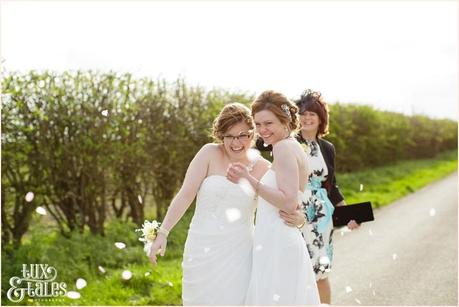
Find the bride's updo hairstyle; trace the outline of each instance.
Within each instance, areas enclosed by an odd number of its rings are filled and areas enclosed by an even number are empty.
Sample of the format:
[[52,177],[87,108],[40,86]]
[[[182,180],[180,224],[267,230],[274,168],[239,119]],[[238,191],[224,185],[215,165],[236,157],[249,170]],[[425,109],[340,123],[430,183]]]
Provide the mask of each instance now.
[[227,131],[236,124],[243,122],[249,126],[249,130],[254,130],[255,126],[251,114],[250,109],[244,105],[240,103],[235,102],[224,106],[224,107],[214,121],[212,130],[211,135],[216,142],[222,142],[224,134]]
[[298,114],[298,107],[282,94],[271,90],[267,90],[260,94],[253,102],[251,106],[252,116],[261,111],[266,110],[270,111],[279,119],[281,123],[287,126],[291,132],[295,131],[299,128],[300,124]]

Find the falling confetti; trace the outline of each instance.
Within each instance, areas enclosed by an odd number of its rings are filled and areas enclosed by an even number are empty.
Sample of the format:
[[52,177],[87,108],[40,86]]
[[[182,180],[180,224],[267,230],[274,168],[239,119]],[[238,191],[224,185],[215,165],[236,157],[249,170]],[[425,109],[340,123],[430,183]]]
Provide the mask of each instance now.
[[319,264],[323,265],[327,265],[331,263],[330,262],[329,257],[325,256],[323,256],[319,258]]
[[345,289],[346,293],[348,293],[352,292],[352,288],[350,286],[346,286]]
[[168,286],[173,287],[173,283],[169,281],[167,283]]
[[263,247],[261,244],[258,244],[255,248],[256,251],[261,251]]
[[102,266],[98,266],[98,270],[103,274],[107,273],[106,272],[106,271]]
[[273,296],[273,300],[277,302],[278,300],[279,302],[280,296],[278,294],[274,294]]
[[371,228],[369,230],[369,235],[372,236],[373,236],[373,232]]
[[369,285],[370,288],[372,288],[372,282],[370,282]]
[[372,291],[373,296],[376,296],[375,290]]
[[364,188],[363,184],[360,184],[359,191],[362,192],[363,190],[363,186]]
[[231,223],[236,221],[240,219],[241,217],[241,213],[239,209],[235,208],[229,208],[225,210],[226,219]]
[[204,247],[204,252],[207,253],[210,251],[210,248],[206,247],[205,249]]
[[77,289],[81,289],[85,287],[86,287],[87,283],[85,279],[81,278],[78,278],[76,282],[76,287]]
[[32,192],[28,192],[25,197],[26,202],[31,202],[34,198],[34,193]]
[[130,270],[126,270],[122,272],[121,276],[123,280],[130,280],[132,277],[132,272],[128,271]]
[[432,217],[436,215],[436,210],[433,208],[431,208],[429,212],[430,216]]
[[79,292],[74,291],[70,291],[68,292],[67,293],[67,297],[69,297],[71,299],[79,299],[81,296]]
[[115,242],[114,245],[119,249],[124,249],[126,246],[126,244],[122,242]]
[[252,148],[247,151],[247,157],[249,161],[253,163],[253,162],[257,161],[260,156],[260,152],[257,150]]
[[361,305],[361,301],[359,299],[355,298],[355,301],[360,305]]
[[47,213],[46,209],[40,206],[38,207],[37,207],[35,211],[39,214],[42,215],[46,215]]
[[146,272],[145,271],[144,276],[148,276],[152,273],[149,272]]
[[397,259],[397,254],[394,253],[392,256],[392,259],[395,260]]
[[107,117],[109,115],[109,111],[108,110],[105,110],[101,111],[101,114],[105,117]]
[[142,196],[140,195],[138,195],[138,200],[141,205],[143,202]]

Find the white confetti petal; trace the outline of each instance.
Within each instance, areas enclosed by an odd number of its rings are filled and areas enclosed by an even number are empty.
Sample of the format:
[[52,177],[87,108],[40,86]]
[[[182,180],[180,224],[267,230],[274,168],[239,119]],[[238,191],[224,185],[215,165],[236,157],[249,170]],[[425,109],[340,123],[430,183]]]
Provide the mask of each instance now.
[[173,283],[169,281],[167,283],[168,286],[173,287]]
[[34,193],[32,192],[28,192],[25,197],[26,202],[31,202],[34,198]]
[[102,266],[98,266],[98,270],[103,274],[107,273],[106,272],[106,271]]
[[138,195],[138,200],[141,205],[143,202],[142,196],[140,195]]
[[258,244],[255,248],[256,251],[261,251],[263,248],[264,247],[260,244]]
[[204,252],[207,253],[210,251],[210,248],[206,247],[205,249],[204,247]]
[[370,282],[369,285],[370,288],[372,288],[372,282]]
[[361,305],[361,301],[359,299],[355,298],[355,301],[360,305]]
[[247,156],[248,160],[252,163],[256,161],[260,156],[260,152],[257,150],[252,148],[247,151]]
[[373,296],[376,296],[375,290],[372,291]]
[[124,249],[126,246],[126,244],[122,242],[115,242],[114,245],[119,249]]
[[101,111],[101,114],[105,117],[107,117],[109,115],[109,111],[108,110],[105,110]]
[[436,215],[436,210],[433,208],[431,208],[429,212],[430,216],[432,217]]
[[350,286],[346,286],[345,289],[346,293],[348,293],[352,292],[352,288]]
[[241,217],[241,213],[239,209],[237,208],[229,208],[225,210],[226,219],[231,223],[236,221],[240,219]]
[[150,272],[146,272],[145,271],[144,276],[148,276],[152,274]]
[[397,254],[394,253],[392,256],[392,259],[395,260],[397,259]]
[[128,271],[130,270],[126,270],[122,272],[121,276],[123,280],[128,280],[132,278],[132,272]]
[[323,265],[327,265],[331,263],[330,262],[329,257],[325,256],[323,256],[319,258],[319,264]]
[[363,184],[360,184],[359,190],[360,192],[363,191],[363,186],[364,188]]
[[277,302],[278,300],[279,302],[280,296],[278,294],[274,294],[273,296],[273,300]]
[[42,215],[46,215],[47,213],[46,209],[40,206],[38,207],[37,207],[35,211],[39,214]]
[[79,299],[81,296],[79,292],[74,291],[70,291],[65,295],[71,299]]
[[369,235],[372,236],[373,236],[373,232],[371,228],[369,230]]
[[77,289],[81,289],[85,287],[86,287],[87,283],[85,279],[81,278],[78,278],[76,282],[76,287]]

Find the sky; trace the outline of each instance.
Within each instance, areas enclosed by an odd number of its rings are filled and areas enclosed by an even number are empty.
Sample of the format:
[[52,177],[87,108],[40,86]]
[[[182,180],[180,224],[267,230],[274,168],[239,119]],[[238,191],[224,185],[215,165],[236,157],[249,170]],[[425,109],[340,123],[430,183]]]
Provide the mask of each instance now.
[[188,84],[202,86],[209,90],[215,87],[255,94],[267,89],[276,90],[296,99],[306,87],[321,91],[328,102],[354,103],[371,105],[378,109],[399,112],[409,115],[420,114],[435,118],[448,118],[457,120],[458,100],[458,1],[206,1],[23,1],[1,0],[0,50],[4,68],[8,71],[89,69],[94,70],[128,72],[140,77],[163,78],[173,81],[179,77],[185,78]]

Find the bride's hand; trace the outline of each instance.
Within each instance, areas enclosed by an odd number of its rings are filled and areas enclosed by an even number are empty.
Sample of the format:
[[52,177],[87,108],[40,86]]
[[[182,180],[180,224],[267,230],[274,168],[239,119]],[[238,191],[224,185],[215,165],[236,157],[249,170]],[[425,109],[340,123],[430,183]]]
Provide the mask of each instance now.
[[304,225],[306,221],[305,215],[303,211],[300,206],[299,206],[296,211],[292,213],[288,213],[284,211],[280,210],[279,212],[280,216],[284,221],[285,224],[292,227],[296,227]]
[[167,238],[164,234],[160,233],[158,233],[158,234],[150,249],[150,251],[149,258],[151,263],[155,266],[157,263],[157,255],[159,252],[161,256],[164,256],[166,250],[167,242]]
[[229,165],[226,176],[228,180],[234,183],[238,183],[241,178],[246,178],[249,176],[249,172],[247,167],[244,164],[237,162]]

